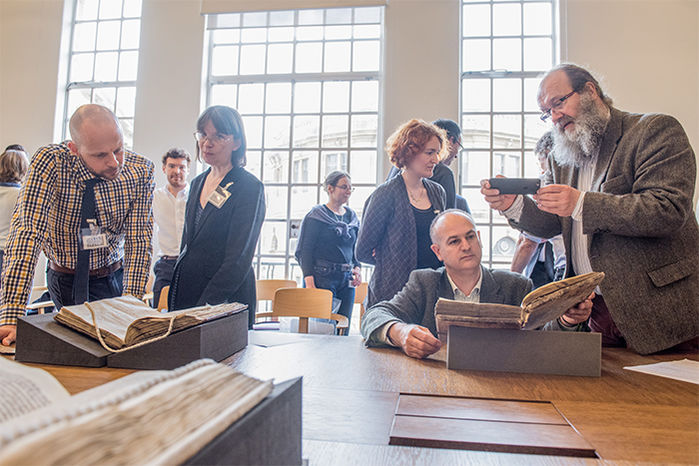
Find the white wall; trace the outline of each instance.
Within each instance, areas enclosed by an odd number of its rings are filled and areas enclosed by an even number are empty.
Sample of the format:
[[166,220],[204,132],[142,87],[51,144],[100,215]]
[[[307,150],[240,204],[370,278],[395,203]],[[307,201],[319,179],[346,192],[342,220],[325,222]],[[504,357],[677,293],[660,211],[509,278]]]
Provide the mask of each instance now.
[[610,94],[619,109],[644,113],[653,112],[672,114],[682,123],[696,152],[699,151],[699,2],[692,0],[565,0],[562,4],[563,16],[563,36],[562,59],[590,68],[600,78],[604,90]]
[[0,103],[2,107],[0,114],[0,151],[9,144],[18,143],[23,145],[31,154],[41,146],[53,140],[55,109],[57,95],[59,60],[59,49],[62,29],[63,7],[63,0],[0,0]]
[[[601,84],[614,100],[614,105],[623,110],[642,113],[654,112],[670,114],[678,119],[687,133],[695,153],[699,153],[699,1],[688,0],[563,0],[562,5],[562,59],[587,67],[601,79]],[[699,189],[695,189],[694,205],[699,197]]]
[[[10,144],[21,143],[31,155],[41,146],[53,141],[56,113],[56,105],[59,82],[59,59],[64,13],[64,4],[62,0],[0,0],[0,103],[2,107],[0,114],[0,151]],[[42,253],[37,264],[34,285],[44,286],[46,261]],[[32,293],[31,300],[37,299],[40,293]]]
[[[202,87],[202,60],[204,44],[204,19],[200,14],[200,0],[143,0],[141,43],[138,77],[135,126],[134,131],[134,150],[156,162],[156,184],[163,185],[166,180],[160,168],[162,155],[171,147],[185,148],[195,158],[195,144],[193,136],[196,120],[202,108],[200,100]],[[190,177],[195,172],[193,162]]]
[[[430,121],[440,118],[448,118],[459,122],[459,72],[460,68],[459,49],[459,22],[460,2],[456,0],[390,0],[385,11],[385,44],[384,55],[383,112],[382,119],[384,140],[402,123],[412,118],[419,118]],[[383,161],[384,173],[388,173],[391,165],[380,150]]]

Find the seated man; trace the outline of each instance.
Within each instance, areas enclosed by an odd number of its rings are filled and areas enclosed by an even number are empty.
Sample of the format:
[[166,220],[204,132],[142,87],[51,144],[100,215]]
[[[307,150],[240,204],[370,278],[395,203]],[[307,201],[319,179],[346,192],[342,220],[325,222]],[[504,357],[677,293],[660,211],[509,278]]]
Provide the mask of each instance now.
[[[436,270],[426,269],[413,271],[405,287],[389,301],[380,302],[368,309],[361,322],[361,331],[368,346],[390,345],[399,347],[410,357],[423,358],[439,350],[442,344],[436,337],[436,327],[433,308],[440,297],[462,301],[520,305],[522,300],[532,289],[532,282],[521,275],[506,271],[487,269],[481,265],[482,245],[473,218],[461,210],[449,209],[439,214],[432,223],[430,230],[433,251],[445,266]],[[593,293],[588,299],[571,308],[560,318],[545,325],[543,330],[580,331],[590,331],[586,324],[592,308]]]

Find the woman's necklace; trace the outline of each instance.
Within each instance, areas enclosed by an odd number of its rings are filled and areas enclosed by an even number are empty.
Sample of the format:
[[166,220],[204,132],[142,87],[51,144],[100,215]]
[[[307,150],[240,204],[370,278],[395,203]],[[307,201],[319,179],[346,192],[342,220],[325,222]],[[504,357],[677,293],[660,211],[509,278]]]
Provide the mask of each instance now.
[[407,191],[410,198],[414,203],[418,204],[423,198],[426,191],[420,190],[419,192],[420,194],[417,198],[410,189],[406,188]]

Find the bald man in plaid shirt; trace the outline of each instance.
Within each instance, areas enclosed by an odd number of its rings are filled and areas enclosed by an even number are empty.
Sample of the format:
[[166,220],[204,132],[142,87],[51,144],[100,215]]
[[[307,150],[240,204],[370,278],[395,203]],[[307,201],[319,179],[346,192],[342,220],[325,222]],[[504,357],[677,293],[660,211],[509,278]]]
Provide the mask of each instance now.
[[0,294],[0,339],[5,346],[16,340],[16,319],[25,314],[39,252],[43,251],[48,260],[47,283],[52,300],[57,307],[127,294],[141,297],[145,292],[152,252],[152,200],[154,185],[154,164],[144,157],[124,149],[122,131],[117,118],[108,108],[90,103],[77,109],[70,121],[71,141],[41,147],[33,159],[13,215],[2,272],[3,287]]

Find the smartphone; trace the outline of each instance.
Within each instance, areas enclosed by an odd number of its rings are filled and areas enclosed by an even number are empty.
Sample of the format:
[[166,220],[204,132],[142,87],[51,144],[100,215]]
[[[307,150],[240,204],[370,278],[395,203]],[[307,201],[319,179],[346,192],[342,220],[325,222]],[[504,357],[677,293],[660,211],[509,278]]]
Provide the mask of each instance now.
[[541,186],[541,180],[537,178],[490,178],[489,181],[491,188],[499,190],[500,194],[535,194]]

